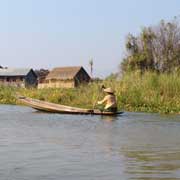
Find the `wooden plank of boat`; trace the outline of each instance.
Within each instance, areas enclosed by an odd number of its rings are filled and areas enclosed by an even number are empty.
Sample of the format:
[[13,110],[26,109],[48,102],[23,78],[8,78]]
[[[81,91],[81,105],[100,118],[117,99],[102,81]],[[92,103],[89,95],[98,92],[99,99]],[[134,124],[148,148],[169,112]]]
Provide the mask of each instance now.
[[24,104],[36,109],[49,112],[57,112],[64,113],[62,112],[77,113],[89,113],[93,110],[79,108],[68,106],[52,103],[44,101],[39,100],[26,97],[21,96],[17,98]]
[[54,113],[71,114],[86,114],[103,115],[113,115],[122,114],[122,112],[115,112],[117,113],[109,112],[102,112],[98,110],[87,109],[79,108],[68,106],[52,103],[35,99],[30,98],[22,96],[18,96],[17,98],[18,98],[20,102],[37,110],[48,112]]

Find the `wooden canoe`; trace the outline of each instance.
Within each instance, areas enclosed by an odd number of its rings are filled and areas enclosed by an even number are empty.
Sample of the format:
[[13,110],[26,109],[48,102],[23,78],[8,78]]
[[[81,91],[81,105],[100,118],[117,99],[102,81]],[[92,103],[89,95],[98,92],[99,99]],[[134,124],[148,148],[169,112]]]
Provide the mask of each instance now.
[[124,113],[122,112],[115,112],[117,113],[109,112],[101,112],[100,110],[96,109],[95,110],[89,109],[78,108],[69,106],[62,105],[48,102],[40,100],[30,98],[22,96],[19,96],[17,97],[20,102],[37,110],[42,111],[54,113],[69,114],[83,114],[106,115],[115,115]]

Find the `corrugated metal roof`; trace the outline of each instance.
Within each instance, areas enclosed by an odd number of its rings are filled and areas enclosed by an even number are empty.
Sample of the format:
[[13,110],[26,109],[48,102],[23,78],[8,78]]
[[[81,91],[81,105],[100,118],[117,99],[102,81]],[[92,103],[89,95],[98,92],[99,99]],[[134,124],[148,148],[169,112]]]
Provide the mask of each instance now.
[[29,68],[6,68],[8,69],[4,68],[2,69],[0,69],[0,76],[25,76],[29,73],[31,69]]
[[66,80],[69,79],[69,80],[73,79],[80,70],[83,67],[79,66],[75,66],[73,67],[61,67],[55,68],[51,71],[50,72],[46,78],[47,80],[54,79]]

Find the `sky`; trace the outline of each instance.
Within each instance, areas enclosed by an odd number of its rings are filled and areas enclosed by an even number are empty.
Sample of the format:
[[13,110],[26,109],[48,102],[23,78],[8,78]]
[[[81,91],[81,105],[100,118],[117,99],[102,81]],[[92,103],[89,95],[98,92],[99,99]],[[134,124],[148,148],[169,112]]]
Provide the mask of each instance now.
[[8,67],[29,67],[35,69],[45,68],[46,69],[52,69],[53,67],[68,66],[84,66],[88,73],[90,71],[89,60],[93,58],[94,64],[94,76],[103,77],[117,71],[120,63],[125,55],[125,39],[128,33],[138,34],[143,26],[149,26],[158,24],[161,19],[170,20],[175,16],[180,16],[180,0],[92,0],[0,0],[0,65]]

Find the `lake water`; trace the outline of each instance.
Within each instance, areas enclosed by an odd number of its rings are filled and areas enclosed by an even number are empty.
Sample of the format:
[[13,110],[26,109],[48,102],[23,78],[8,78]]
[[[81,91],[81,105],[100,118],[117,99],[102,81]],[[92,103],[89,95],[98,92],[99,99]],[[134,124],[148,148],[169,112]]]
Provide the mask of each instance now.
[[106,117],[86,115],[70,115],[50,114],[38,112],[30,108],[26,107],[4,105],[0,105],[0,180],[102,180],[124,180],[128,179],[137,180],[173,180],[180,179],[180,116],[165,115],[138,113],[126,113],[117,117]]

